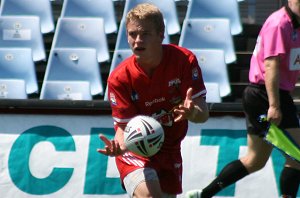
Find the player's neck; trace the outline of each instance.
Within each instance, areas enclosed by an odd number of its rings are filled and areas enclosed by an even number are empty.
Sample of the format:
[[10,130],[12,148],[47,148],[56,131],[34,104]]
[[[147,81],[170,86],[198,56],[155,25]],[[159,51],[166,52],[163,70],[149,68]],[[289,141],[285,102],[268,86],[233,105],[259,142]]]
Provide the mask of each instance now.
[[141,60],[143,59],[137,60],[138,64],[143,70],[146,74],[147,76],[151,77],[153,74],[156,68],[158,67],[162,60],[163,54],[164,53],[160,53],[155,56],[153,56],[149,59]]

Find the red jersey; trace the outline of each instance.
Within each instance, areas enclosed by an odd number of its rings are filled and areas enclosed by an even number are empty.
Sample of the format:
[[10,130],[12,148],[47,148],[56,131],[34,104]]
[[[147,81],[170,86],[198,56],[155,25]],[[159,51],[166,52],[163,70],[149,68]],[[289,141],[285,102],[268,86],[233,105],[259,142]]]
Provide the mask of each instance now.
[[143,167],[148,160],[152,161],[158,157],[160,153],[171,154],[180,153],[180,148],[181,142],[187,133],[188,121],[174,122],[172,113],[172,109],[185,99],[187,90],[190,87],[194,88],[192,98],[201,97],[205,97],[206,93],[201,71],[196,58],[192,52],[184,48],[169,44],[170,45],[163,45],[163,56],[161,62],[154,71],[151,77],[147,76],[141,67],[137,63],[134,55],[128,58],[115,68],[108,79],[108,96],[112,110],[112,116],[116,124],[126,124],[132,118],[137,115],[147,115],[156,118],[163,126],[165,134],[165,140],[160,152],[149,159],[137,156],[134,157],[141,163],[132,163],[126,160],[126,156],[132,159],[132,153],[117,157],[117,165],[122,179],[131,171],[135,169],[133,166]]

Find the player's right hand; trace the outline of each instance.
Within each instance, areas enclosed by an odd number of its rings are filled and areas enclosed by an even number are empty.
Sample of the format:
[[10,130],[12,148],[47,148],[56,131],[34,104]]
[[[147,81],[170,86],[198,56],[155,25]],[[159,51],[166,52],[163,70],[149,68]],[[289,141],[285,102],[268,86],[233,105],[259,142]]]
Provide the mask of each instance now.
[[105,145],[104,149],[97,149],[97,153],[98,152],[102,154],[109,156],[117,156],[123,154],[123,150],[122,152],[120,145],[117,140],[110,140],[105,136],[103,134],[99,134],[99,138],[103,141]]

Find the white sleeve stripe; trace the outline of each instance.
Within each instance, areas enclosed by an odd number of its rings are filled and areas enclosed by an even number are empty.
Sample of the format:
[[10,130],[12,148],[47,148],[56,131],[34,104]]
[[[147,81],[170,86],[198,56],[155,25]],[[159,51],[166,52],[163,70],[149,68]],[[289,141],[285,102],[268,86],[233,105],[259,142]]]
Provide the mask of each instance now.
[[115,117],[113,117],[113,121],[114,120],[118,123],[128,123],[129,122],[131,118],[127,119],[122,119]]
[[192,99],[196,98],[202,95],[205,96],[207,92],[206,90],[203,90],[199,92],[192,96]]

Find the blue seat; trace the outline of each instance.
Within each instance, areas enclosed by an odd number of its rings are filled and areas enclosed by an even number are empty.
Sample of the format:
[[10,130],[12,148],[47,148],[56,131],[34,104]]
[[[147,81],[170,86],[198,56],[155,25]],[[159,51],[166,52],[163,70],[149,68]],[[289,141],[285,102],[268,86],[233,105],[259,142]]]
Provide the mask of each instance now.
[[41,91],[41,95],[44,95],[45,88],[46,82],[51,81],[88,81],[90,84],[91,95],[103,94],[103,88],[99,62],[98,64],[96,56],[96,50],[91,48],[56,48],[51,50],[46,69],[42,87]]
[[[119,27],[119,30],[117,36],[115,48],[117,50],[130,49],[128,42],[126,31],[126,27],[125,20],[121,20]],[[164,36],[163,44],[169,44],[170,42],[170,38],[168,32],[167,34],[167,29],[165,29]]]
[[117,50],[124,49],[130,49],[128,42],[126,31],[126,27],[125,20],[121,20],[120,23],[117,36],[116,41],[115,49]]
[[64,0],[61,13],[61,17],[100,17],[104,19],[105,32],[108,34],[108,33],[112,33],[117,32],[117,28],[118,28],[115,14],[115,10],[114,5],[112,0],[90,0],[86,1],[80,0]]
[[1,79],[0,77],[0,99],[27,99],[28,97],[26,91],[26,84],[24,80],[18,79]]
[[212,18],[208,19],[185,19],[183,23],[182,30],[179,40],[179,45],[191,49],[222,49],[225,53],[225,61],[227,64],[236,61],[236,56],[235,49],[232,36],[230,32],[229,20],[224,18]]
[[128,49],[125,49],[121,50],[115,50],[113,56],[111,63],[109,75],[122,61],[123,61],[130,56],[134,54],[133,53],[132,50]]
[[238,1],[236,0],[190,0],[188,6],[185,18],[189,19],[194,18],[228,18],[230,22],[231,35],[235,35],[240,34],[242,31],[242,27],[240,14]]
[[40,95],[40,99],[45,100],[92,100],[92,97],[90,89],[90,83],[87,81],[46,81],[43,86],[44,88],[42,94]]
[[[124,49],[122,50],[115,50],[113,56],[110,68],[110,70],[109,74],[123,61],[127,58],[133,54],[131,50],[132,49]],[[107,100],[108,99],[107,92],[107,86],[106,88],[105,94],[104,96],[104,100]]]
[[204,83],[207,91],[206,96],[206,102],[211,103],[221,103],[222,101],[222,99],[220,95],[220,91],[219,84],[216,82],[206,82]]
[[18,15],[27,16],[38,16],[40,19],[41,31],[42,33],[46,33],[53,32],[55,27],[54,28],[54,23],[52,10],[51,3],[49,0],[38,0],[38,4],[36,0],[1,0],[1,2],[0,15],[5,16],[13,16]]
[[231,93],[231,89],[228,72],[227,65],[225,62],[223,50],[215,50],[203,49],[201,50],[192,50],[192,51],[196,56],[199,64],[202,71],[203,78],[205,83],[218,83],[220,92],[219,96],[223,97],[228,95]]
[[28,48],[32,49],[32,60],[37,61],[46,60],[46,55],[43,38],[40,28],[39,17],[35,16],[0,16],[0,46],[7,48],[11,47],[14,48]]
[[166,22],[167,33],[170,35],[180,33],[180,25],[177,12],[176,4],[174,0],[126,0],[123,12],[123,15],[122,19],[125,19],[126,16],[130,9],[131,9],[137,5],[138,4],[147,2],[155,5],[159,8],[163,15]]
[[28,94],[37,93],[38,91],[38,85],[36,75],[35,65],[32,59],[32,53],[31,49],[27,48],[0,48],[0,79],[16,79],[23,80],[25,83],[26,89],[26,93]]
[[102,62],[109,61],[110,57],[108,48],[108,44],[105,31],[104,30],[104,22],[102,18],[78,17],[67,17],[61,18],[61,16],[58,20],[56,29],[53,40],[52,48],[92,48],[96,49],[97,57],[97,61]]

